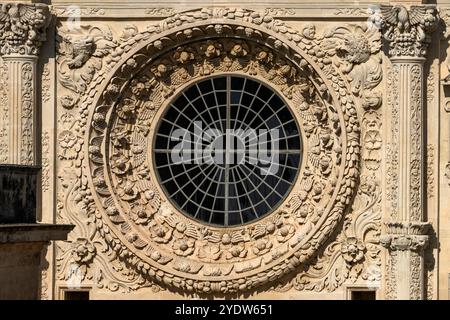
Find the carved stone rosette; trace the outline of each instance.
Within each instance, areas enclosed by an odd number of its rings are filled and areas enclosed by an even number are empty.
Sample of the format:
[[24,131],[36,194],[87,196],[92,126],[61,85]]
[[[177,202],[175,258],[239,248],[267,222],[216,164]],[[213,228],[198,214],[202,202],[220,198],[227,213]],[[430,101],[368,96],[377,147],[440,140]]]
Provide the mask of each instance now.
[[382,23],[384,35],[389,47],[389,53],[392,64],[390,74],[391,131],[389,157],[390,166],[389,171],[391,177],[389,181],[391,196],[389,221],[386,225],[386,233],[382,238],[382,243],[387,247],[389,254],[387,281],[388,285],[387,297],[394,299],[425,299],[423,249],[428,241],[427,233],[429,225],[424,219],[426,174],[426,163],[425,159],[426,151],[424,127],[424,66],[425,57],[431,37],[431,32],[435,30],[438,21],[436,8],[432,6],[413,6],[409,9],[399,5],[382,7],[383,19]]
[[[207,8],[177,14],[139,32],[136,27],[126,26],[119,44],[108,29],[86,26],[79,34],[62,32],[58,57],[59,83],[63,91],[59,101],[61,113],[58,131],[59,193],[58,209],[62,217],[77,224],[70,244],[61,244],[57,254],[57,282],[62,285],[72,279],[75,269],[79,271],[81,282],[102,287],[129,289],[151,286],[193,294],[225,294],[248,291],[270,284],[275,285],[308,264],[331,237],[348,211],[361,183],[360,203],[357,221],[335,245],[344,274],[368,277],[361,269],[370,262],[369,254],[377,255],[377,239],[371,239],[373,219],[377,219],[379,211],[375,209],[379,200],[366,198],[378,185],[373,179],[359,182],[362,158],[371,170],[378,170],[380,160],[377,111],[381,104],[381,95],[373,90],[381,82],[379,32],[359,25],[334,27],[317,36],[313,25],[299,31],[264,13],[232,8]],[[292,191],[282,204],[271,214],[251,223],[231,228],[220,228],[201,224],[185,216],[171,204],[160,187],[155,174],[152,152],[153,134],[161,116],[176,95],[192,83],[217,74],[236,74],[257,79],[269,86],[285,99],[299,124],[304,145],[304,160]],[[361,131],[372,147],[371,153],[362,154]],[[127,270],[127,279],[118,280],[116,270]],[[363,130],[357,107],[365,110]]]
[[36,76],[36,71],[39,49],[43,41],[45,41],[46,30],[50,17],[48,6],[42,4],[0,3],[0,53],[5,74],[3,93],[5,97],[1,101],[4,114],[1,118],[1,144],[2,162],[7,163],[29,165],[36,164]]

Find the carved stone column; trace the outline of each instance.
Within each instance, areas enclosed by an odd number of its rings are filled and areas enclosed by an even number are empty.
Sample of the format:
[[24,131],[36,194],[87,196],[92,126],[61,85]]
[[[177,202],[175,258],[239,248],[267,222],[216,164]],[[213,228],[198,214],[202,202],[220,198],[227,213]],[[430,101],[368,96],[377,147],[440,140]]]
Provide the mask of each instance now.
[[2,59],[2,71],[4,78],[2,82],[2,98],[0,99],[2,115],[0,119],[0,163],[28,165],[37,164],[36,152],[37,142],[37,114],[36,95],[37,63],[40,47],[45,38],[50,15],[48,6],[41,4],[6,3],[8,4],[0,4],[0,52]]
[[437,22],[437,10],[431,6],[412,6],[408,9],[401,5],[382,7],[382,26],[392,67],[390,74],[391,120],[391,131],[389,156],[390,196],[390,211],[385,233],[381,238],[381,242],[389,250],[388,271],[386,276],[387,288],[387,299],[425,299],[424,258],[423,251],[428,242],[428,224],[424,213],[425,203],[424,193],[426,172],[426,164],[425,159],[426,149],[424,127],[424,72],[424,63],[428,45],[431,40],[430,34],[435,29]]

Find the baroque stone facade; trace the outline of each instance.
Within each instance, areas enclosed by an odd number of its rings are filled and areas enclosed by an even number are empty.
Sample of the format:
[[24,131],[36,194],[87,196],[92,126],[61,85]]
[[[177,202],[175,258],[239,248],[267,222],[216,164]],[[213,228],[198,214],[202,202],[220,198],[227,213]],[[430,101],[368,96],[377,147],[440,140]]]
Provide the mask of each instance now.
[[[448,106],[448,36],[446,32],[450,4],[440,0],[436,5],[385,2],[370,6],[344,2],[308,4],[287,1],[285,5],[254,5],[245,1],[233,1],[223,6],[187,1],[182,7],[172,2],[164,6],[151,0],[91,6],[80,0],[69,6],[65,1],[53,1],[49,4],[4,3],[0,11],[0,105],[0,158],[2,163],[42,165],[41,222],[76,225],[66,241],[56,242],[43,256],[41,299],[64,299],[69,291],[88,291],[92,299],[171,298],[240,298],[349,299],[354,291],[373,291],[377,299],[448,299],[450,262],[448,252],[450,223],[447,216],[450,168]],[[168,107],[192,84],[221,75],[232,75],[256,80],[276,92],[290,109],[300,130],[302,160],[290,192],[273,211],[254,221],[228,228],[202,223],[184,214],[170,199],[154,167],[155,133]]]

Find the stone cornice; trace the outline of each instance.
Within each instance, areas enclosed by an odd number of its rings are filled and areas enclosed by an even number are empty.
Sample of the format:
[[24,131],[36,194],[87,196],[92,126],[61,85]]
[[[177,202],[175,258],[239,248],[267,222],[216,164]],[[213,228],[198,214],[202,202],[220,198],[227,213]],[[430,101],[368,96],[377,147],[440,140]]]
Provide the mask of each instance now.
[[0,6],[0,55],[38,55],[40,46],[46,39],[46,29],[50,20],[50,12],[48,6],[44,4],[1,3]]
[[435,6],[412,6],[408,9],[402,5],[397,5],[393,6],[381,6],[382,19],[381,26],[384,37],[389,43],[389,56],[394,57],[404,56],[411,57],[422,57],[426,56],[428,46],[431,41],[431,33],[436,30],[438,19],[438,13]]

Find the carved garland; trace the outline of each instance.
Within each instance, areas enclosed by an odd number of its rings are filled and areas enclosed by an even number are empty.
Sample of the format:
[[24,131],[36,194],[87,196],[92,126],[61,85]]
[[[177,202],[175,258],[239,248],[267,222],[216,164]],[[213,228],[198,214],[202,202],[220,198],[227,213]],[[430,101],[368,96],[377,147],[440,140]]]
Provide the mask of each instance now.
[[[203,292],[215,291],[224,293],[247,289],[278,279],[309,259],[328,237],[342,217],[353,196],[358,175],[360,151],[359,136],[360,130],[352,94],[347,90],[348,85],[325,52],[318,50],[309,50],[310,57],[297,47],[308,46],[309,39],[272,18],[249,11],[220,9],[220,21],[214,24],[194,23],[198,20],[218,19],[218,11],[206,10],[191,12],[168,19],[157,29],[137,34],[125,44],[117,47],[108,62],[107,68],[92,77],[92,82],[80,101],[82,118],[80,132],[86,132],[89,143],[83,150],[87,156],[80,171],[88,170],[89,186],[84,181],[80,187],[89,216],[94,219],[98,231],[118,257],[134,268],[143,277],[183,290]],[[202,226],[176,212],[164,199],[151,173],[151,163],[145,146],[150,145],[148,131],[157,112],[173,94],[191,80],[206,76],[215,72],[245,73],[263,79],[281,92],[290,103],[301,122],[308,150],[302,176],[285,204],[278,211],[258,222],[238,228],[218,229]],[[348,66],[361,63],[349,60],[346,73],[353,71]],[[87,119],[88,106],[96,106]],[[342,51],[342,59],[348,58],[348,52]],[[278,34],[283,34],[286,40],[282,42]],[[364,61],[366,57],[352,57]],[[153,38],[152,33],[162,33]]]

